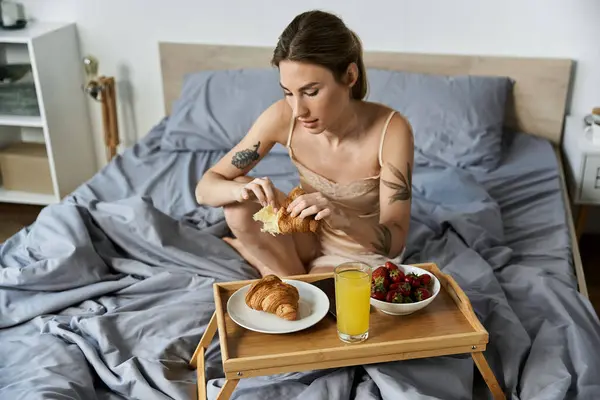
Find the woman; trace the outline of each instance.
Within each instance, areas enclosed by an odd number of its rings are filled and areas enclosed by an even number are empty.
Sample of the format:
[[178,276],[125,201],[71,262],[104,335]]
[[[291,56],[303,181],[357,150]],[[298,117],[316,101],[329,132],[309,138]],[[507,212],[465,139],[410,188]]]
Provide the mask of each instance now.
[[[343,262],[357,260],[375,267],[390,259],[398,260],[403,251],[409,228],[411,200],[411,176],[414,149],[411,127],[401,114],[382,105],[365,101],[367,83],[360,40],[337,16],[320,11],[310,11],[298,15],[284,30],[275,49],[272,62],[279,70],[284,98],[265,110],[242,140],[202,177],[196,188],[197,202],[215,207],[224,207],[225,218],[235,237],[224,239],[263,275],[274,273],[281,276],[328,271]],[[277,143],[285,145],[299,173],[301,186],[307,194],[300,196],[289,205],[288,212],[301,218],[312,216],[323,223],[317,234],[307,233],[275,236],[261,232],[261,224],[252,219],[253,214],[268,203],[277,209],[287,195],[276,189],[268,178],[252,179],[246,175]],[[252,153],[252,157],[236,157],[241,151]]]

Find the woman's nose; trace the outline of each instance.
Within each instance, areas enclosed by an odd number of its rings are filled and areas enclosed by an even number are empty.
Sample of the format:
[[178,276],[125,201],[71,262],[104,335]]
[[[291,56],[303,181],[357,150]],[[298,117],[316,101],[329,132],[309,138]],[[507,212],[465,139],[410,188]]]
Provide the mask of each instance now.
[[294,115],[296,118],[300,118],[304,117],[308,115],[308,109],[305,105],[303,101],[297,98],[296,98],[294,106]]

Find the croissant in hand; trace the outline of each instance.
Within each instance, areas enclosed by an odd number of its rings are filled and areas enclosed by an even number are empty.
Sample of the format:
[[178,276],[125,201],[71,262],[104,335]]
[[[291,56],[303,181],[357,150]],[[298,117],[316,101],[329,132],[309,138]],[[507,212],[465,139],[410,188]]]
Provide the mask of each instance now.
[[263,227],[261,231],[269,233],[274,236],[277,234],[288,234],[296,232],[306,233],[309,232],[316,232],[319,226],[319,221],[315,220],[313,216],[307,217],[303,219],[296,217],[291,217],[287,210],[287,208],[292,201],[301,195],[305,194],[304,189],[297,187],[290,192],[276,214],[270,205],[263,208],[253,215],[253,219],[263,223]]
[[263,311],[274,314],[286,320],[293,321],[297,319],[299,298],[299,293],[296,287],[281,281],[281,279],[275,275],[268,275],[253,284],[248,291],[245,297],[246,304],[251,308],[259,311]]

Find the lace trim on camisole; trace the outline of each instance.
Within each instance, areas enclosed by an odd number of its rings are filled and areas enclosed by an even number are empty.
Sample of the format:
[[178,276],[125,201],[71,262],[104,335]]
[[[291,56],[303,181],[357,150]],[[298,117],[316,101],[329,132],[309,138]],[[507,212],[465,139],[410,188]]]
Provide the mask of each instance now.
[[[359,179],[345,183],[337,183],[319,174],[305,166],[295,158],[291,143],[292,135],[295,124],[295,117],[291,122],[286,146],[292,161],[297,167],[300,173],[302,179],[316,190],[333,200],[341,200],[365,195],[370,192],[376,190],[377,194],[377,205],[378,207],[379,184],[381,173],[374,176]],[[396,111],[392,111],[387,118],[383,128],[379,148],[378,157],[380,168],[382,165],[382,153],[384,140],[387,128],[395,112]]]

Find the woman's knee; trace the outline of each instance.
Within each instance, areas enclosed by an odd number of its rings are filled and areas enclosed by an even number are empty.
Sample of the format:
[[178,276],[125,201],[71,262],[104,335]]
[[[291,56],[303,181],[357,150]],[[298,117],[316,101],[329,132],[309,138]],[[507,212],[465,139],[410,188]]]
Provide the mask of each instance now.
[[334,271],[335,267],[333,266],[316,266],[309,270],[309,274],[315,274],[330,273]]
[[252,217],[255,212],[258,211],[258,207],[255,203],[247,202],[242,203],[236,203],[224,206],[223,209],[226,222],[229,228],[237,232],[245,232],[253,230],[255,222]]

